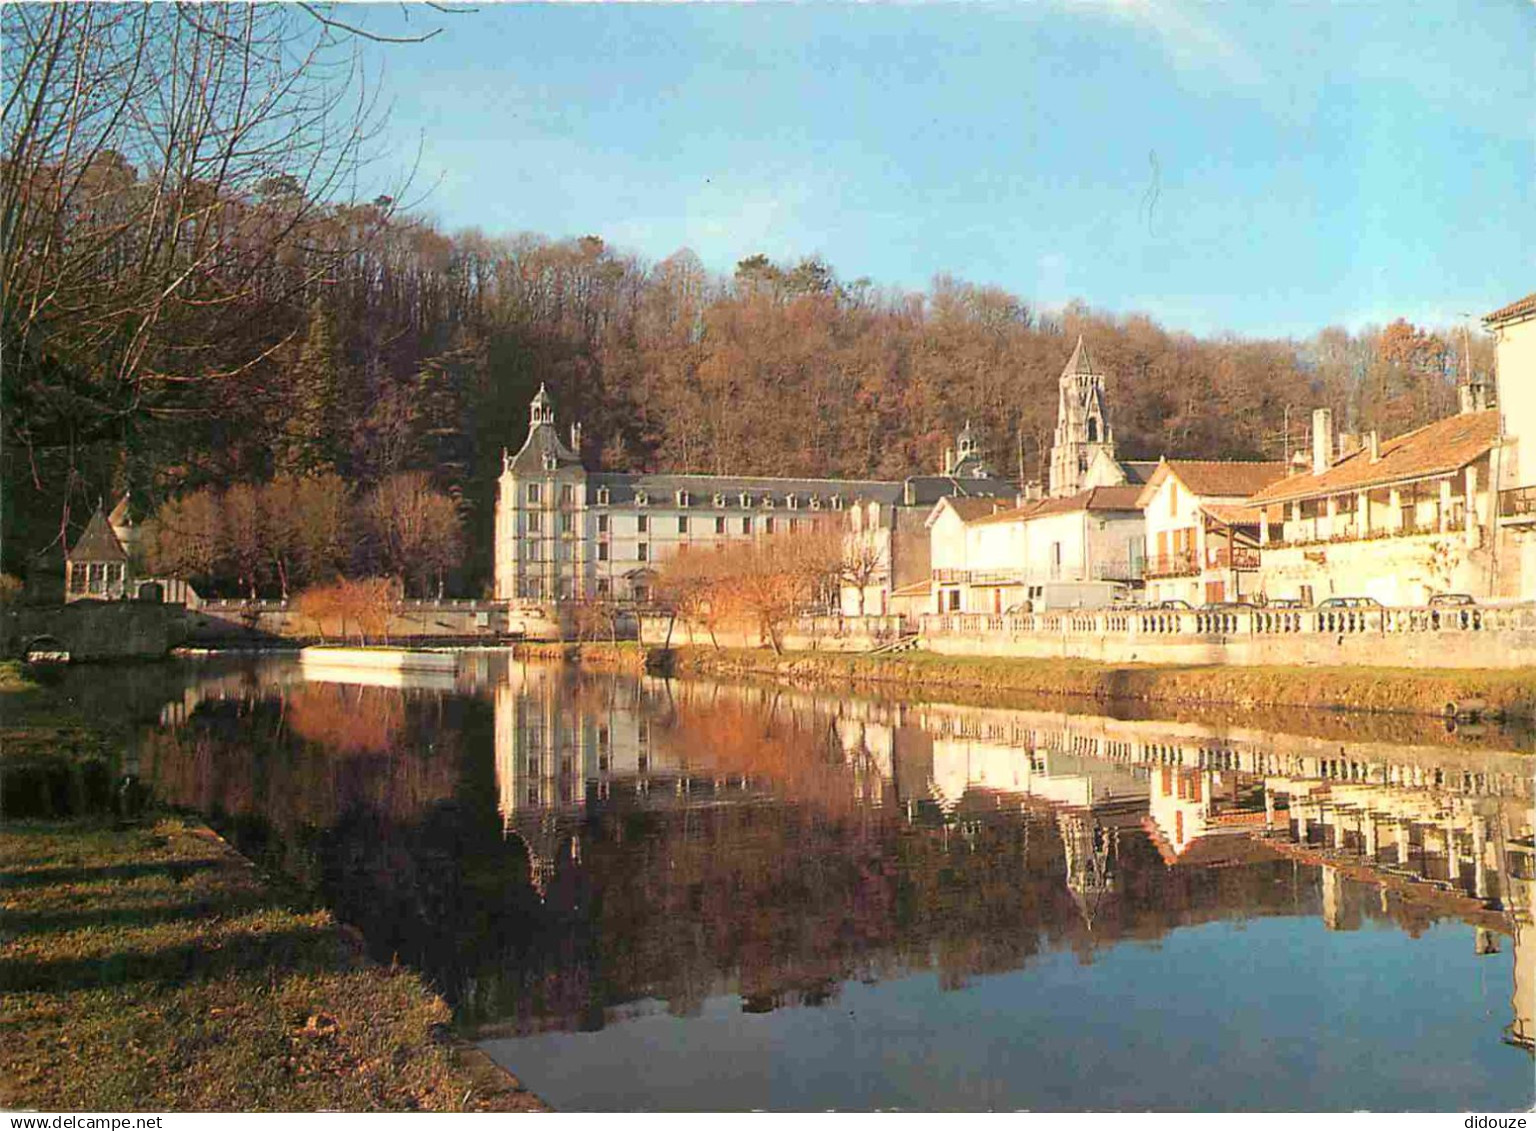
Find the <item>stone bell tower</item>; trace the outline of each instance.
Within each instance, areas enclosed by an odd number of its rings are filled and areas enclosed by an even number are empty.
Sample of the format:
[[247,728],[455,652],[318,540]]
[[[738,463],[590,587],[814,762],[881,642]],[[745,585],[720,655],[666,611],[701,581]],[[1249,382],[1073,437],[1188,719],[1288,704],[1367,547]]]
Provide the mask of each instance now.
[[1072,496],[1082,490],[1083,480],[1095,456],[1102,450],[1112,459],[1115,455],[1113,433],[1108,421],[1105,395],[1104,374],[1095,368],[1081,335],[1060,377],[1058,417],[1051,457],[1049,477],[1049,492],[1052,497]]

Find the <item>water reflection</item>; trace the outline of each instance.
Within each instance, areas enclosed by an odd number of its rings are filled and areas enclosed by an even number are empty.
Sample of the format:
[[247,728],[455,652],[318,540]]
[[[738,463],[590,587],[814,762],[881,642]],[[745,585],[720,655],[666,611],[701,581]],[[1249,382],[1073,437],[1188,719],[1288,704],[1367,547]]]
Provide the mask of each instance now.
[[[1163,1066],[1145,1045],[1179,1047],[1174,1018],[1222,1018],[1266,964],[1304,963],[1305,973],[1281,973],[1236,1046],[1284,1028],[1298,977],[1356,1010],[1298,1034],[1297,1064],[1373,1050],[1360,1071],[1303,1097],[1320,1106],[1414,1106],[1412,1083],[1393,1076],[1391,1016],[1410,983],[1450,1050],[1426,1106],[1525,1106],[1532,1101],[1529,1055],[1533,1033],[1531,757],[1493,731],[1476,742],[1427,727],[1350,737],[1333,718],[1286,733],[1255,725],[1105,717],[1034,706],[915,704],[771,688],[608,677],[477,654],[454,675],[392,677],[393,687],[281,662],[201,670],[169,697],[137,755],[160,796],[205,812],[245,851],[303,883],[362,932],[374,956],[418,965],[454,1003],[459,1017],[554,1101],[569,1106],[1297,1106],[1286,1071],[1320,1088],[1318,1069],[1241,1063],[1238,1047],[1202,1050],[1226,1075],[1202,1101],[1162,1093]],[[896,1017],[868,1039],[890,1050],[958,1008],[956,1040],[982,1062],[998,1054],[985,999],[1068,985],[1084,1004],[1101,996],[1137,1021],[1138,1057],[1116,1061],[1124,1091],[1081,1080],[1075,1093],[1043,1065],[1089,1055],[1082,1046],[1027,1020],[1046,1004],[1019,1005],[1036,1060],[1028,1073],[1011,1060],[954,1094],[942,1073],[900,1081],[856,1052],[857,1028],[833,1041],[830,1069],[756,1093],[730,1070],[669,1092],[664,1065],[727,1056],[733,1041],[772,1032],[777,1057],[814,1016],[829,1034],[850,1017]],[[613,1076],[591,1076],[643,1032],[653,1072],[626,1092]],[[1165,974],[1129,976],[1135,946],[1158,946]],[[1183,975],[1171,971],[1216,930],[1224,941]],[[571,1047],[561,1032],[609,1043]],[[941,997],[913,998],[927,978]]]

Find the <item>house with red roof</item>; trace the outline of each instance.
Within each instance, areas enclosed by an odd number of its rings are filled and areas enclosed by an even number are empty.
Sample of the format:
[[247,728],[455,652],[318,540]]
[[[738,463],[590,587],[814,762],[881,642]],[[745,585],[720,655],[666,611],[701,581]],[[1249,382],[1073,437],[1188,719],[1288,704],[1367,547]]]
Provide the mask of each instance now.
[[1147,601],[1183,600],[1194,606],[1255,596],[1259,567],[1259,512],[1248,503],[1253,495],[1286,475],[1284,462],[1248,462],[1163,459],[1151,475],[1137,499],[1145,515],[1146,543],[1145,581]]

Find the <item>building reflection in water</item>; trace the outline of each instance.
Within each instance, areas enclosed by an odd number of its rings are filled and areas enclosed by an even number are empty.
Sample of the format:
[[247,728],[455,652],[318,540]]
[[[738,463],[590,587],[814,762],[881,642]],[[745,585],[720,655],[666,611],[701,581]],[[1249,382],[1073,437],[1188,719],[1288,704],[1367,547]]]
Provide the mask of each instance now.
[[[1513,949],[1512,1017],[1503,1037],[1532,1049],[1536,954],[1532,946],[1533,812],[1528,755],[1445,746],[1336,741],[1262,731],[1048,712],[929,704],[907,705],[759,687],[582,677],[560,667],[514,664],[495,688],[496,775],[502,828],[527,846],[531,880],[542,897],[558,874],[582,872],[582,839],[616,814],[641,812],[676,817],[775,801],[932,832],[947,852],[975,846],[1000,819],[1016,823],[1029,861],[1029,837],[1052,831],[1062,893],[1075,905],[1086,937],[1106,944],[1179,925],[1157,916],[1161,893],[1183,873],[1277,876],[1287,861],[1318,869],[1319,902],[1309,905],[1331,930],[1354,930],[1366,917],[1387,918],[1414,934],[1445,917],[1466,922],[1477,954]],[[1258,913],[1297,913],[1297,908],[1263,908]]]

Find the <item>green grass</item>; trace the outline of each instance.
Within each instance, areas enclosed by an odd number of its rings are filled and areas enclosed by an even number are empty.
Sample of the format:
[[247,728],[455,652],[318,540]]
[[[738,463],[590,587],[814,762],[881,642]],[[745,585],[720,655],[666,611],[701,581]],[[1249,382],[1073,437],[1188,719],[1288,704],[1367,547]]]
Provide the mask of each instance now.
[[1101,699],[1129,699],[1173,703],[1317,708],[1440,714],[1447,702],[1478,698],[1512,718],[1536,719],[1536,669],[1410,669],[1353,667],[1101,664],[1085,660],[947,656],[915,651],[882,656],[801,652],[775,657],[768,650],[680,648],[678,670],[717,674],[758,673],[808,678],[1030,692]]
[[51,1110],[535,1110],[543,1106],[450,1038],[448,1007],[409,970],[374,966],[326,912],[280,899],[245,860],[207,830],[160,818],[140,824],[10,822],[0,828],[0,1106]]

